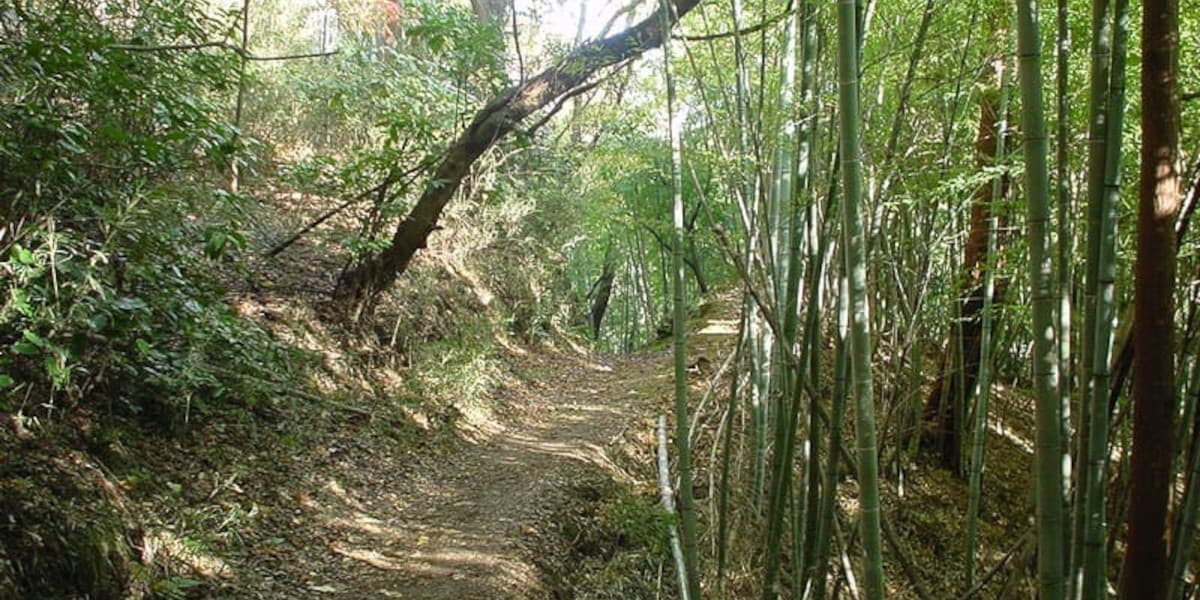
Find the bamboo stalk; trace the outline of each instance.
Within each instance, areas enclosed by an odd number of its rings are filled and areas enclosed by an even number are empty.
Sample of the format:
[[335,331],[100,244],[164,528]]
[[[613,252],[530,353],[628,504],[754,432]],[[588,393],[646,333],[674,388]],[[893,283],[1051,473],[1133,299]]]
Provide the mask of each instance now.
[[1038,535],[1038,574],[1040,598],[1044,600],[1059,600],[1065,595],[1063,495],[1063,479],[1060,440],[1061,426],[1061,399],[1058,388],[1057,349],[1055,340],[1053,262],[1047,250],[1049,234],[1049,192],[1040,41],[1037,0],[1018,3],[1017,20],[1019,66],[1021,89],[1027,204],[1027,232],[1030,253],[1029,274],[1032,293],[1034,344],[1033,357],[1036,392],[1036,524]]
[[838,69],[842,159],[843,203],[842,221],[848,282],[848,299],[850,314],[850,348],[856,415],[856,451],[859,476],[861,528],[866,559],[864,568],[866,597],[871,600],[881,600],[884,594],[884,585],[874,398],[871,363],[871,333],[867,286],[867,261],[862,210],[862,175],[861,120],[859,98],[859,60],[856,3],[852,0],[838,0]]
[[676,567],[681,600],[689,600],[687,564],[684,557],[677,526],[674,517],[676,513],[669,473],[669,466],[667,432],[667,423],[665,415],[660,415],[658,419],[657,434],[658,441],[657,454],[658,480],[659,484],[662,508],[672,518],[669,524],[669,535],[672,554]]

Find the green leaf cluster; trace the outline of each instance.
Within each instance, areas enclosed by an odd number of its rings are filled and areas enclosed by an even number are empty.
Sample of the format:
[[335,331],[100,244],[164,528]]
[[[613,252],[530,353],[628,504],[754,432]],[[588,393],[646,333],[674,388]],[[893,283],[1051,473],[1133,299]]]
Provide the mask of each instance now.
[[205,408],[204,400],[220,399],[250,405],[266,392],[222,372],[269,375],[290,361],[289,353],[262,330],[249,325],[228,306],[217,272],[236,272],[246,242],[248,198],[223,191],[222,173],[250,146],[228,119],[227,103],[235,76],[235,57],[226,51],[129,49],[200,44],[224,38],[234,15],[209,11],[204,4],[187,0],[152,0],[148,2],[110,2],[101,7],[84,2],[5,4],[7,40],[0,47],[0,150],[0,378],[0,410],[32,409],[39,404],[106,403],[133,412],[170,416]]

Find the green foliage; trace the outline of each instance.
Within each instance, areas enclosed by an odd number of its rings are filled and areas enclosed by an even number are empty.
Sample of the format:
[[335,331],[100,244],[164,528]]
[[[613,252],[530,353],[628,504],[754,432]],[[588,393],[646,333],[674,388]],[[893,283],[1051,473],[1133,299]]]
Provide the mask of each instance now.
[[672,522],[672,517],[663,511],[659,505],[623,490],[601,506],[599,521],[607,528],[618,533],[622,546],[644,552],[648,555],[666,557],[669,552],[669,528]]
[[[670,146],[653,133],[657,125],[646,107],[639,107],[605,116],[602,138],[580,158],[571,178],[579,190],[574,225],[579,232],[565,249],[570,259],[567,269],[574,303],[586,309],[588,294],[602,270],[606,250],[612,244],[618,256],[617,279],[610,302],[610,316],[599,340],[599,347],[627,352],[658,339],[670,326],[665,316],[671,293],[665,281],[670,269],[662,260],[669,255],[671,234]],[[722,166],[719,158],[697,151],[689,156],[682,192],[686,215],[692,227],[687,232],[685,245],[695,244],[695,253],[688,252],[687,260],[698,259],[709,284],[728,284],[734,276],[711,232],[712,222],[735,231],[735,209],[727,200],[729,193],[716,176]],[[584,315],[580,312],[570,324],[583,332]],[[698,306],[700,294],[688,292],[689,309]],[[702,132],[694,132],[688,143],[700,148]],[[690,269],[686,284],[694,291],[696,282]]]
[[433,0],[407,0],[403,1],[406,11],[414,11],[421,16],[416,24],[406,29],[410,39],[424,46],[428,52],[428,58],[441,64],[440,71],[456,76],[491,93],[498,91],[497,86],[505,84],[503,59],[504,49],[504,40],[499,29],[481,22],[464,6]]
[[[463,6],[425,0],[405,0],[386,12],[368,8],[362,13],[348,11],[342,25],[347,29],[334,56],[320,59],[253,65],[253,93],[247,98],[246,129],[269,142],[274,158],[282,159],[281,180],[294,188],[332,197],[350,197],[389,182],[365,200],[364,227],[337,233],[334,241],[357,256],[380,250],[386,243],[390,225],[407,212],[429,167],[439,159],[446,140],[454,138],[468,111],[484,102],[508,83],[503,63],[503,40],[498,30],[481,23]],[[275,21],[262,19],[262,46],[280,53],[313,51],[287,36]],[[274,19],[277,13],[270,5],[258,10]],[[279,11],[296,10],[281,5]],[[289,15],[298,21],[303,15]]]
[[155,582],[151,587],[151,592],[157,597],[167,600],[184,600],[189,597],[189,591],[198,588],[204,584],[200,581],[183,577],[174,576]]
[[489,343],[478,338],[469,337],[462,339],[456,337],[426,345],[422,353],[428,352],[429,363],[433,363],[436,357],[437,367],[421,371],[413,390],[427,401],[438,402],[462,412],[484,406],[486,396],[495,386],[495,379],[499,371]]
[[215,272],[234,270],[244,247],[248,198],[222,192],[215,177],[240,151],[235,128],[224,119],[234,65],[228,54],[171,50],[135,51],[122,48],[194,44],[220,38],[231,15],[210,15],[188,0],[158,0],[147,3],[12,5],[9,42],[0,46],[0,116],[9,126],[0,131],[0,267],[0,357],[1,410],[14,410],[28,398],[79,401],[94,395],[118,400],[128,410],[173,414],[187,408],[203,410],[210,399],[252,403],[264,393],[239,375],[263,376],[278,371],[288,354],[263,331],[247,324],[228,307]]
[[593,471],[570,489],[571,499],[552,520],[556,541],[567,545],[541,557],[543,567],[549,574],[557,589],[568,590],[576,597],[589,600],[614,600],[622,598],[649,598],[665,594],[667,598],[674,597],[674,585],[659,586],[659,567],[669,568],[671,557],[669,546],[669,526],[672,518],[662,510],[654,496],[643,496]]

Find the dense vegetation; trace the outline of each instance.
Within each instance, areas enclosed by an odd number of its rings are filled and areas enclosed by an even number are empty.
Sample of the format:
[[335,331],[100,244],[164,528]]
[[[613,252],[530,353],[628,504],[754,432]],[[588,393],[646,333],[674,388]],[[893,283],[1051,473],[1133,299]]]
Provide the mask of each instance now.
[[[601,11],[587,2],[383,0],[326,3],[177,0],[0,0],[0,598],[237,595],[192,562],[155,562],[146,541],[169,529],[215,555],[244,544],[237,523],[254,519],[242,506],[217,518],[191,509],[169,473],[214,440],[290,450],[328,441],[323,419],[370,417],[370,430],[415,453],[500,409],[494,393],[513,345],[539,352],[564,345],[623,355],[674,345],[672,419],[677,517],[655,495],[620,489],[588,515],[626,545],[579,579],[571,597],[916,597],[1183,598],[1197,594],[1195,522],[1200,508],[1200,262],[1190,221],[1200,195],[1200,9],[1198,0],[1035,2],[644,0]],[[735,342],[717,351],[705,393],[687,385],[698,364],[689,317],[728,306]],[[554,31],[553,12],[576,11],[575,31]],[[671,561],[679,581],[649,583]]]

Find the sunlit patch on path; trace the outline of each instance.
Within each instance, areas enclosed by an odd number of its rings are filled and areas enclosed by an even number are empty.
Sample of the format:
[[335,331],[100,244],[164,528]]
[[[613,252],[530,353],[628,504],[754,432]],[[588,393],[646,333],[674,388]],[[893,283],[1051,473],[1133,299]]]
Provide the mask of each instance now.
[[707,321],[703,328],[696,332],[696,335],[736,335],[738,332],[738,322],[734,320],[715,319]]
[[657,399],[669,387],[669,352],[603,360],[570,354],[528,355],[519,358],[533,379],[513,400],[529,408],[516,420],[500,425],[446,457],[426,457],[411,477],[378,483],[373,477],[313,477],[309,490],[298,498],[295,520],[322,539],[301,540],[296,543],[322,546],[333,566],[323,572],[310,573],[304,595],[332,598],[396,597],[417,600],[472,600],[539,597],[540,573],[533,563],[528,533],[551,517],[554,502],[582,472],[617,472],[608,451],[612,443],[654,411]]

